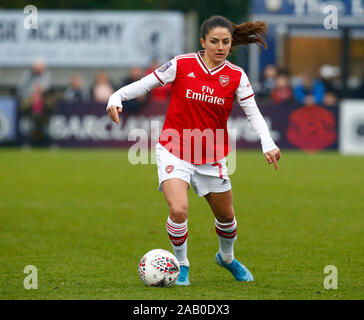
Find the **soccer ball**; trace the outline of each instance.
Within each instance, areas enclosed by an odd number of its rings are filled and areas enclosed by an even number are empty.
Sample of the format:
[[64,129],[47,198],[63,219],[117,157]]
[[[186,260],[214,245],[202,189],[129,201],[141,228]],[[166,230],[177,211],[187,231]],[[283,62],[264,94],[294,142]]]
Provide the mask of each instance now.
[[178,262],[175,256],[171,253],[163,249],[154,249],[145,254],[140,261],[138,270],[140,278],[145,285],[149,287],[169,287],[175,284],[178,278],[180,271],[180,267]]

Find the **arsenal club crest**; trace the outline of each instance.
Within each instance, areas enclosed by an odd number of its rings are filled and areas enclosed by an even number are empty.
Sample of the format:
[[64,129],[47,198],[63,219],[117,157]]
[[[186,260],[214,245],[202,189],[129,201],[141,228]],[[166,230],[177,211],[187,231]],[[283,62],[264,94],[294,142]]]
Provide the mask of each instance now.
[[224,87],[229,83],[229,77],[225,75],[220,75],[219,80],[220,84]]
[[174,170],[174,166],[172,165],[167,165],[165,169],[167,174],[169,174]]

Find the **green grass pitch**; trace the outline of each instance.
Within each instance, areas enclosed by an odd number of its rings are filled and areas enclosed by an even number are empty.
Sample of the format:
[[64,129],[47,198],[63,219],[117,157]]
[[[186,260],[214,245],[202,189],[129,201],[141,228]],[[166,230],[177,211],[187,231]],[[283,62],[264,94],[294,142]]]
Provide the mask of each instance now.
[[[190,287],[146,288],[139,279],[137,269],[140,258],[148,251],[155,248],[171,249],[165,226],[168,210],[162,193],[157,191],[157,174],[155,165],[130,165],[126,150],[33,150],[26,152],[14,149],[1,149],[0,154],[0,299],[203,299],[364,299],[364,187],[364,157],[343,156],[333,152],[310,154],[283,150],[278,172],[268,165],[260,151],[242,151],[237,153],[237,171],[231,176],[234,198],[234,205],[238,223],[238,239],[235,244],[235,256],[251,270],[255,278],[254,283],[238,283],[227,271],[215,265],[214,258],[218,244],[214,228],[214,219],[204,198],[198,198],[190,189],[189,232]],[[38,270],[38,290],[24,289],[24,267],[34,264]],[[324,289],[324,267],[332,264],[338,269],[338,289]]]

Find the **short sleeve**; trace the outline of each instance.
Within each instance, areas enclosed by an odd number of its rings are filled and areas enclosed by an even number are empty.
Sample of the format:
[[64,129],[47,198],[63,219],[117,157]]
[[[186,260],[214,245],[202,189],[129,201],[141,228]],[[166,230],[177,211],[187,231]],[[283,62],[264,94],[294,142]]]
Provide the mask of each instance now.
[[174,81],[176,76],[177,68],[177,62],[176,57],[175,57],[154,71],[153,72],[153,73],[160,83],[163,86]]
[[235,98],[238,103],[250,98],[254,96],[254,92],[251,85],[249,80],[247,76],[243,70],[242,73],[239,85],[237,91],[236,89]]

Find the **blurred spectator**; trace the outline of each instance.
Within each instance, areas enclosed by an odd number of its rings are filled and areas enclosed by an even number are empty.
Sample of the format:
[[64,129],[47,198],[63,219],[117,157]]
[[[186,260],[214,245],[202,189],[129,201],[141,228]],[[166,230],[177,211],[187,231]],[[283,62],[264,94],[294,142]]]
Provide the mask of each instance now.
[[[131,111],[137,111],[144,107],[145,104],[147,100],[147,96],[145,95],[144,95],[128,101],[124,101],[123,104],[126,110]],[[137,66],[133,66],[135,67],[130,68],[129,73],[126,79],[122,82],[121,87],[125,86],[134,82],[142,78],[143,74],[143,70],[139,67]]]
[[323,99],[323,105],[327,107],[337,106],[338,104],[338,99],[335,93],[330,91],[326,93]]
[[26,129],[20,131],[20,133],[26,146],[33,144],[42,144],[47,142],[45,129],[48,119],[48,115],[45,111],[46,104],[49,104],[46,94],[49,91],[51,83],[51,76],[45,65],[44,61],[41,59],[37,59],[33,64],[31,70],[25,70],[22,75],[17,86],[17,95],[20,100],[19,109],[21,119],[23,123],[27,123]]
[[80,75],[78,74],[73,74],[70,79],[70,83],[64,94],[64,99],[68,102],[83,102],[88,101],[90,97],[89,92],[83,85],[83,81]]
[[110,96],[115,91],[107,73],[104,71],[99,71],[97,74],[94,86],[92,92],[94,101],[96,102],[103,103],[107,103]]
[[261,81],[261,88],[259,94],[260,96],[269,97],[271,96],[272,91],[275,86],[276,79],[277,75],[277,69],[275,65],[269,64],[264,68],[263,75]]
[[279,73],[276,78],[275,85],[273,89],[272,90],[272,99],[274,103],[279,104],[292,100],[293,95],[292,93],[292,89],[290,85],[290,81],[288,77],[285,73]]
[[[170,96],[172,86],[171,82],[167,84],[153,89],[150,93],[149,98],[151,101],[162,102],[167,102]],[[147,75],[151,73],[155,70],[160,67],[158,60],[154,59],[151,64],[149,68],[146,70],[145,75]]]
[[340,69],[337,67],[326,64],[321,67],[319,72],[320,78],[325,88],[326,93],[323,99],[323,104],[326,106],[336,106],[338,102],[338,98],[340,95],[340,91],[335,85],[335,80],[337,80],[340,75]]
[[340,76],[340,69],[337,67],[326,64],[321,67],[319,72],[320,78],[324,86],[326,91],[331,92],[338,96],[339,92],[335,86],[335,85],[334,81]]
[[300,104],[307,105],[318,104],[322,104],[325,93],[325,89],[323,83],[318,79],[313,79],[309,74],[305,73],[301,75],[301,76],[298,82],[293,89],[293,93],[295,98]]
[[25,70],[22,75],[17,86],[17,93],[18,97],[22,100],[31,98],[35,89],[39,94],[40,90],[43,93],[47,92],[50,88],[51,82],[51,77],[50,73],[47,69],[43,60],[38,58],[33,64],[32,68],[29,70]]

